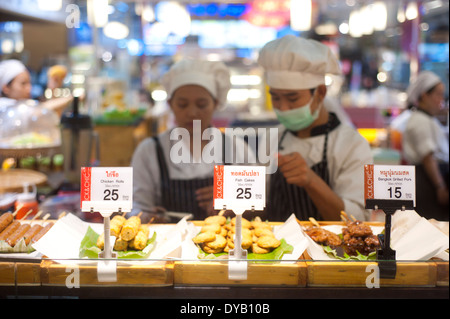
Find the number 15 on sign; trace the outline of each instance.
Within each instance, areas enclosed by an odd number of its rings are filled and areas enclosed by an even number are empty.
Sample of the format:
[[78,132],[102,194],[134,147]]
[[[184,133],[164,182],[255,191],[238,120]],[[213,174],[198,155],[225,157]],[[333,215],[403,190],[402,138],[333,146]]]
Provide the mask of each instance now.
[[364,169],[365,191],[365,199],[401,200],[413,201],[413,205],[415,206],[415,167],[406,165],[365,165]]

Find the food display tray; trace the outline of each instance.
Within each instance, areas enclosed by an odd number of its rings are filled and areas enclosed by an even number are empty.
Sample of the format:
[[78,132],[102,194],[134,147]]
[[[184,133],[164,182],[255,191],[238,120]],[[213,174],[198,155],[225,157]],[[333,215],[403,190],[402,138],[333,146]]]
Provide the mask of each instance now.
[[[379,264],[375,261],[354,261],[350,260],[324,261],[319,261],[311,260],[310,256],[305,251],[304,256],[307,266],[307,285],[311,287],[367,287],[368,283],[365,281],[371,281],[370,275],[373,274],[373,267]],[[396,273],[395,278],[380,278],[379,283],[381,287],[433,287],[439,284],[441,286],[448,286],[448,262],[436,260],[411,262],[396,261]],[[327,225],[344,225],[344,222],[319,222],[320,226]],[[383,222],[365,222],[366,224],[376,226],[384,226]],[[299,222],[303,226],[311,226],[311,222]]]
[[[124,265],[119,261],[116,268],[117,280],[109,282],[102,282],[98,280],[97,269],[97,263],[95,262],[88,264],[77,264],[79,271],[79,285],[84,287],[89,286],[169,286],[173,285],[173,263],[169,261],[165,261],[149,264],[144,262],[140,263],[139,262],[129,265]],[[75,265],[71,265],[69,261],[66,263],[57,263],[51,260],[43,260],[40,265],[40,275],[42,285],[67,285],[67,280],[71,280],[71,276],[74,272]]]

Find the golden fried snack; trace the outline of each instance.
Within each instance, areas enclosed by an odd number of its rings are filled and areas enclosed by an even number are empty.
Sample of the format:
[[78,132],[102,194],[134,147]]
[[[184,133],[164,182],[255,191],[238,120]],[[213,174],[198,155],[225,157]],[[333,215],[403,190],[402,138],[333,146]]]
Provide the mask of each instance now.
[[214,254],[223,252],[223,248],[215,249],[209,247],[204,244],[203,244],[202,248],[204,252],[208,253],[209,254]]
[[205,224],[218,224],[222,226],[226,223],[226,217],[218,215],[213,215],[215,216],[210,216],[208,217],[204,220]]
[[116,240],[114,246],[114,250],[119,251],[123,251],[127,250],[128,246],[128,241],[124,240],[120,235]]
[[142,250],[146,247],[149,235],[149,227],[146,225],[141,225],[137,234],[130,242],[129,240],[129,247],[132,249],[138,250]]
[[258,238],[257,245],[263,248],[277,248],[281,243],[279,240],[274,237],[270,236],[262,236]]
[[274,238],[274,232],[273,234],[272,230],[265,228],[255,228],[253,232],[256,237],[267,236],[273,236]]
[[126,220],[123,226],[121,231],[120,236],[123,240],[128,241],[134,238],[137,234],[139,230],[141,223],[141,219],[137,216],[132,216]]
[[272,230],[272,226],[267,223],[268,222],[256,221],[252,221],[251,224],[251,226],[255,229],[261,228],[266,229]]
[[[242,228],[251,228],[251,222],[244,218],[241,218],[242,221],[241,222]],[[231,219],[231,225],[234,227],[236,224],[236,217],[235,217]]]
[[271,249],[267,248],[263,248],[259,246],[255,243],[252,244],[252,249],[253,253],[260,254],[265,254],[271,252]]
[[[253,242],[252,237],[243,235],[242,237],[241,246],[244,249],[249,249],[251,246]],[[227,243],[229,247],[229,248],[233,249],[235,247],[234,242],[234,237],[228,237]]]
[[214,241],[216,237],[216,233],[211,231],[207,231],[209,232],[200,233],[196,236],[193,239],[194,243],[199,244],[207,242]]
[[220,234],[221,232],[222,227],[218,224],[210,224],[202,226],[201,231],[202,232],[206,232],[211,231],[217,234]]
[[227,242],[226,238],[220,235],[216,235],[215,238],[215,240],[208,242],[204,243],[204,247],[206,246],[209,248],[216,250],[223,250],[227,244]]
[[120,236],[121,230],[126,220],[126,218],[120,215],[117,215],[113,217],[110,222],[110,234],[116,237]]

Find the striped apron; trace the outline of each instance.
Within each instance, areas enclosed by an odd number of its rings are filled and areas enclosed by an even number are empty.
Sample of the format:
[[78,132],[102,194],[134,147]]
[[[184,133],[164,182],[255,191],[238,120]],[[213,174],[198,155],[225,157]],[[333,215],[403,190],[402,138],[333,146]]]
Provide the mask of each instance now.
[[[308,220],[309,217],[314,217],[317,221],[322,219],[313,202],[307,193],[304,188],[287,183],[285,178],[279,169],[270,177],[270,192],[267,206],[267,210],[270,220],[277,221],[285,221],[293,212],[299,220]],[[325,134],[324,144],[322,157],[321,161],[310,168],[329,185],[329,177],[327,157],[327,152],[328,136],[329,132],[338,126],[340,122],[334,113],[330,113],[329,119],[327,124],[316,127],[311,131],[311,136],[315,136]],[[279,150],[283,149],[282,144],[283,140],[287,133],[292,134],[296,133],[285,129],[279,141]]]
[[[168,168],[162,147],[157,136],[153,137],[156,143],[156,149],[161,178],[161,183],[162,205],[167,211],[182,212],[187,212],[193,214],[193,219],[200,220],[207,217],[206,211],[199,206],[195,194],[196,190],[208,186],[212,186],[214,180],[213,176],[204,178],[184,179],[174,179],[170,177]],[[225,163],[225,148],[223,149],[223,163]],[[223,141],[223,145],[225,146],[225,141]]]

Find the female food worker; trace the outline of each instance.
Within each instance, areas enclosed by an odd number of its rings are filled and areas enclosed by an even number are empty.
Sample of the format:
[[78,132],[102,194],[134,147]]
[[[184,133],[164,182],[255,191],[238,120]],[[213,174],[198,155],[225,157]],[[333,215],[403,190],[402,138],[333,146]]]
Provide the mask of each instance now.
[[449,193],[448,185],[449,157],[449,144],[448,135],[436,117],[442,108],[444,99],[445,87],[440,78],[435,74],[429,71],[421,71],[407,90],[409,100],[414,103],[410,117],[406,125],[402,140],[404,157],[409,164],[416,165],[416,211],[424,217],[445,220],[449,219],[448,211]]
[[[137,148],[133,156],[132,163],[134,175],[133,213],[144,212],[148,216],[165,217],[157,212],[162,207],[165,211],[185,212],[193,214],[193,219],[202,219],[213,213],[213,170],[215,164],[223,164],[225,160],[224,139],[228,137],[219,133],[219,140],[202,138],[204,132],[212,126],[213,113],[219,108],[225,105],[230,85],[230,73],[224,64],[220,62],[193,60],[182,60],[174,65],[163,77],[162,82],[168,95],[168,103],[173,114],[177,127],[162,133],[155,137],[144,140]],[[221,151],[214,155],[220,155],[213,161],[205,161],[203,155],[209,143],[216,143]],[[235,149],[240,149],[246,145],[242,139],[236,139]],[[245,154],[236,153],[236,162],[245,163]]]
[[267,43],[260,52],[258,61],[265,71],[265,76],[274,110],[281,124],[278,131],[278,169],[270,177],[268,188],[267,213],[270,220],[284,220],[293,212],[301,221],[312,217],[319,220],[338,220],[342,210],[360,220],[368,220],[368,213],[364,208],[364,164],[371,164],[373,160],[369,145],[356,130],[340,122],[337,116],[322,106],[327,92],[325,77],[326,73],[340,74],[338,61],[329,48],[319,42],[289,35]]
[[1,92],[0,103],[0,109],[15,104],[17,101],[31,98],[31,81],[30,74],[24,64],[17,60],[11,59],[0,62],[0,88]]

